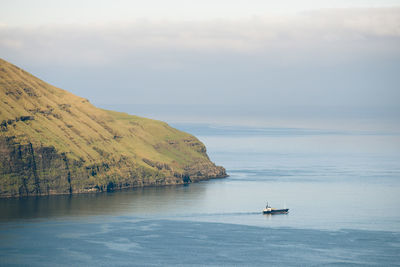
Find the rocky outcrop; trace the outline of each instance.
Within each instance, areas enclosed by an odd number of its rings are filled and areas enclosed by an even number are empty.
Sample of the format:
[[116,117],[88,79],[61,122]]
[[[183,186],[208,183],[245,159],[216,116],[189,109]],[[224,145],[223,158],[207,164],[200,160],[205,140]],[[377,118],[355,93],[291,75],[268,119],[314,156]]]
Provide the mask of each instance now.
[[[0,197],[7,197],[43,195],[100,192],[136,187],[172,185],[185,184],[213,178],[222,178],[227,176],[225,169],[212,163],[206,164],[197,164],[186,167],[184,172],[174,172],[167,164],[157,163],[144,159],[148,163],[155,166],[156,170],[144,168],[128,162],[103,162],[99,164],[86,165],[83,161],[70,160],[65,153],[58,153],[54,147],[34,147],[32,143],[22,144],[15,142],[15,138],[3,137],[0,141],[0,174],[1,180]],[[114,171],[118,169],[118,174]]]
[[34,116],[22,116],[18,117],[14,118],[16,119],[11,119],[3,120],[0,124],[0,130],[3,131],[7,131],[8,127],[19,121],[21,121],[34,120]]
[[31,143],[22,145],[15,141],[13,137],[0,138],[0,175],[1,179],[0,196],[18,196],[39,195],[59,193],[68,193],[72,192],[70,178],[70,171],[66,161],[66,157],[57,153],[54,147],[46,147],[34,148]]

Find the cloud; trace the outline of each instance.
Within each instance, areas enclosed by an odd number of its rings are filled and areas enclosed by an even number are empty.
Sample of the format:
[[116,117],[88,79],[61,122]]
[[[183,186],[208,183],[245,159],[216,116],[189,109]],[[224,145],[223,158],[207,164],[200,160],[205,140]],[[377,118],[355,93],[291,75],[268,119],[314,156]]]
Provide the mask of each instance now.
[[344,43],[355,43],[360,46],[368,46],[368,41],[388,40],[389,45],[391,41],[399,45],[400,33],[400,8],[368,8],[364,9],[327,9],[305,12],[291,16],[269,17],[254,17],[250,19],[229,20],[225,19],[215,19],[207,21],[140,20],[102,24],[45,26],[37,27],[10,27],[4,24],[0,28],[0,46],[3,56],[20,54],[25,57],[37,60],[53,60],[66,62],[79,61],[89,64],[106,64],[111,60],[120,59],[130,55],[140,56],[143,51],[163,52],[168,51],[175,51],[189,53],[233,53],[256,54],[281,51],[286,52],[306,48],[310,49],[327,46],[340,46]]
[[355,35],[359,35],[381,37],[400,37],[400,8],[366,8],[362,9],[328,9],[316,11],[303,12],[311,18],[311,23],[318,23],[319,27],[323,29],[326,28],[331,28],[341,29],[354,34]]

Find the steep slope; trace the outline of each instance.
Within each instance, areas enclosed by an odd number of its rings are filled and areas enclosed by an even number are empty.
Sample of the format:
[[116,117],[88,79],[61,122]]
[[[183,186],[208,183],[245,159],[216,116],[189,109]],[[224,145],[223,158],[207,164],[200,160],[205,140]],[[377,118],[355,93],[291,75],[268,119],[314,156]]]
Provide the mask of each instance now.
[[205,147],[198,139],[191,135],[173,128],[163,122],[97,108],[86,99],[77,96],[48,84],[0,58],[0,197],[33,195],[62,194],[109,190],[123,188],[153,185],[181,184],[206,179],[226,176],[224,168],[214,165],[208,158]]

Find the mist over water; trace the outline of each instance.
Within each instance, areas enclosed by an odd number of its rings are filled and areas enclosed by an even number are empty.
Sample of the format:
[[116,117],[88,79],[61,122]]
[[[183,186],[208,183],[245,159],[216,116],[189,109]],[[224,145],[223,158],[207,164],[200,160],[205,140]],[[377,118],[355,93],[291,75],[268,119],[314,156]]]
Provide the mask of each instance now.
[[197,124],[203,124],[219,126],[243,126],[257,128],[267,127],[324,129],[325,130],[359,130],[380,131],[381,134],[400,133],[400,106],[389,106],[338,105],[317,105],[311,104],[305,106],[281,103],[260,105],[258,104],[213,104],[189,105],[181,104],[177,105],[169,104],[114,104],[94,103],[98,106],[106,109],[115,110],[132,114],[166,121],[170,123]]

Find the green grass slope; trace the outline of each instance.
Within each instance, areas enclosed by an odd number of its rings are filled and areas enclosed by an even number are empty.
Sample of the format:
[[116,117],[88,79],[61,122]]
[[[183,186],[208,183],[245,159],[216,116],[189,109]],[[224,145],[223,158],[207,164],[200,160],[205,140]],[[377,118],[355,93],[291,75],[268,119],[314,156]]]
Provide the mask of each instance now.
[[208,158],[205,147],[198,139],[191,135],[173,128],[163,122],[130,115],[123,113],[96,108],[89,101],[46,83],[23,70],[5,61],[0,58],[0,196],[15,196],[75,193],[107,190],[139,186],[154,185],[180,184],[199,180],[226,176],[225,170],[221,167],[215,166]]

